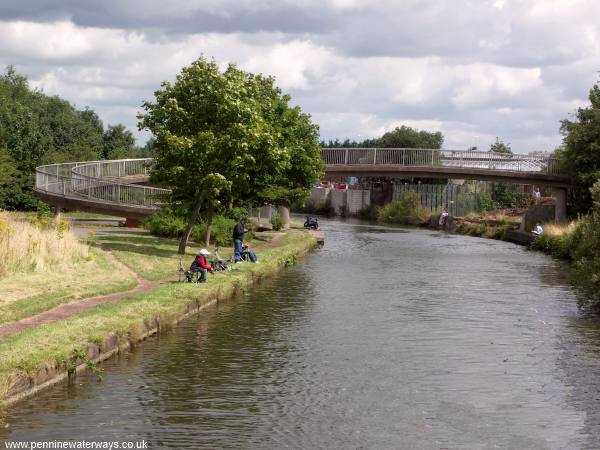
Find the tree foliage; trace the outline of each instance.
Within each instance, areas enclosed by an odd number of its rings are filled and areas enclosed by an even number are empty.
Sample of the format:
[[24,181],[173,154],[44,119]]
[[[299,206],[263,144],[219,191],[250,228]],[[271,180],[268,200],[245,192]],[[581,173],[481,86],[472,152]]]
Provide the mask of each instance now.
[[125,125],[120,124],[116,125],[109,125],[102,135],[102,158],[111,160],[116,159],[132,158],[139,156],[140,151],[135,147],[135,139],[132,132],[126,129]]
[[431,132],[420,130],[405,126],[400,126],[391,131],[387,132],[378,138],[368,139],[361,141],[351,141],[347,138],[343,141],[335,140],[321,141],[320,145],[325,148],[373,148],[377,147],[386,148],[417,148],[440,149],[444,140],[442,132]]
[[570,208],[573,214],[589,212],[592,206],[592,200],[590,189],[600,178],[600,88],[596,83],[589,92],[590,106],[583,108],[579,108],[574,120],[562,120],[561,125],[561,132],[563,136],[563,147],[557,151],[564,173],[571,176],[574,180]]
[[[273,78],[247,73],[230,64],[223,72],[216,63],[201,57],[189,66],[184,67],[174,83],[164,82],[159,90],[155,92],[155,102],[144,102],[145,113],[138,116],[140,129],[149,129],[155,136],[154,149],[156,157],[151,176],[152,181],[173,189],[171,202],[187,204],[191,210],[189,228],[190,232],[202,209],[210,212],[224,200],[232,200],[237,204],[252,201],[260,203],[267,201],[278,204],[291,203],[300,193],[306,196],[311,185],[319,179],[323,169],[318,142],[318,129],[299,108],[289,106],[290,97],[284,94],[275,86]],[[185,232],[179,252],[184,251]]]
[[503,140],[502,140],[497,137],[494,143],[490,145],[490,150],[491,152],[500,153],[511,155],[513,154],[512,150],[510,146],[510,142],[509,144],[504,143]]
[[[97,160],[106,154],[103,137],[104,131],[103,125],[97,114],[92,109],[77,110],[68,102],[56,96],[49,96],[40,91],[31,89],[25,76],[18,74],[13,66],[9,66],[4,73],[0,75],[0,175],[0,208],[25,210],[37,208],[38,201],[32,194],[35,175],[35,167],[44,164],[74,161]],[[116,127],[126,135],[134,137],[120,125]]]
[[444,138],[441,132],[429,132],[421,130],[421,131],[403,125],[402,127],[397,127],[393,130],[385,133],[378,141],[377,145],[380,147],[395,148],[417,148],[440,149],[443,143]]

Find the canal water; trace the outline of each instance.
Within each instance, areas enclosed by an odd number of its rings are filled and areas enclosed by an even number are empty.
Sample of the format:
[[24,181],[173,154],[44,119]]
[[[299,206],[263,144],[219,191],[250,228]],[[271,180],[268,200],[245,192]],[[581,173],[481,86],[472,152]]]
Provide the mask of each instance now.
[[598,320],[577,312],[573,290],[565,283],[564,266],[543,255],[508,243],[420,230],[395,229],[333,221],[323,223],[327,245],[281,275],[159,337],[149,339],[132,352],[104,363],[105,377],[101,384],[86,375],[70,386],[59,386],[8,410],[0,440],[46,440],[147,441],[150,448],[329,449],[600,449],[600,328]]

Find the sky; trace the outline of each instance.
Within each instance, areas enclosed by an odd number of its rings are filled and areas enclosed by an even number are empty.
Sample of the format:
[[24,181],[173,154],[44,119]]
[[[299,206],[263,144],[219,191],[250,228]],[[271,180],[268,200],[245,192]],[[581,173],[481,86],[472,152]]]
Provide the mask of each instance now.
[[14,65],[19,73],[29,76],[30,84],[50,95],[59,95],[82,109],[87,106],[95,110],[106,124],[125,123],[142,145],[150,135],[137,129],[136,114],[164,80],[173,80],[179,71],[203,54],[225,67],[232,62],[247,71],[275,76],[279,86],[320,126],[321,139],[359,140],[373,138],[402,125],[445,134],[444,149],[465,149],[474,146],[486,151],[498,136],[516,152],[551,151],[561,144],[560,121],[572,117],[578,108],[588,105],[588,91],[600,78],[600,2],[596,0],[239,0],[22,0],[16,2],[0,0],[0,66]]

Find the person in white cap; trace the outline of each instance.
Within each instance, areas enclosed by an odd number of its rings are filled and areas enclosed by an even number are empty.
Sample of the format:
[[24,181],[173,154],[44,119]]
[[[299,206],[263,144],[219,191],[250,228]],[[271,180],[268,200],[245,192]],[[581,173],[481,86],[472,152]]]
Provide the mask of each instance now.
[[191,263],[190,269],[186,275],[188,282],[192,282],[193,276],[195,273],[199,272],[200,276],[197,283],[203,283],[207,282],[207,273],[213,271],[212,267],[207,261],[207,256],[211,254],[209,251],[203,248],[197,254],[195,260]]

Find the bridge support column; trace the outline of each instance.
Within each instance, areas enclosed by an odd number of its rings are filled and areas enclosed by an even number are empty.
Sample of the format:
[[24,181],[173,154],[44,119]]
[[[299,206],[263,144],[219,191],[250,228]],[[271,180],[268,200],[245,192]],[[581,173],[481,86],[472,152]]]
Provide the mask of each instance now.
[[62,219],[61,208],[57,206],[57,207],[54,208],[54,219],[57,223],[58,222]]
[[553,191],[553,195],[555,199],[555,223],[562,223],[567,221],[566,206],[567,194],[567,190],[563,188],[555,188]]
[[142,224],[140,220],[139,219],[131,218],[126,218],[125,225],[125,227],[132,228],[138,228],[142,227]]
[[289,229],[290,225],[290,213],[289,208],[288,208],[284,206],[281,206],[278,208],[278,212],[282,220],[283,225],[283,229]]

